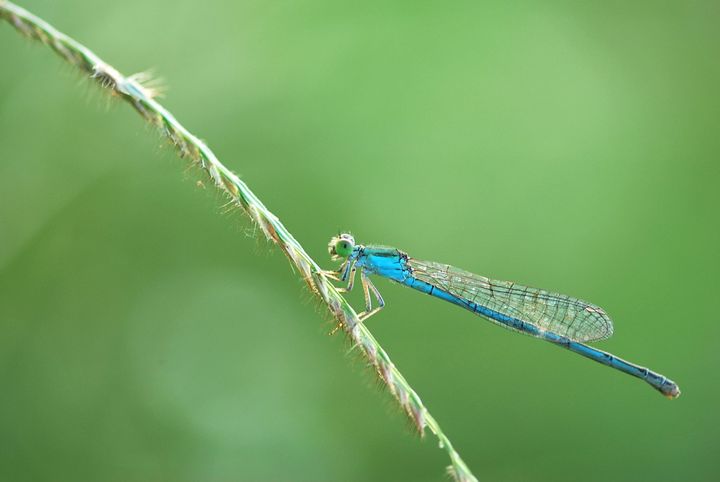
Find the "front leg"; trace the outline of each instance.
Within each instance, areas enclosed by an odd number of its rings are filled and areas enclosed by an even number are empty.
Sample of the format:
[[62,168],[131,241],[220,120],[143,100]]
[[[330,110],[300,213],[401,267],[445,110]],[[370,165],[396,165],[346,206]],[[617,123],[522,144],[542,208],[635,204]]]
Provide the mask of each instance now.
[[340,266],[337,271],[322,271],[323,275],[335,281],[349,281],[346,287],[335,288],[340,292],[343,293],[351,291],[354,285],[354,280],[356,272],[356,260],[352,261],[348,260]]
[[340,281],[340,278],[341,270],[333,271],[335,270],[322,270],[321,269],[320,274],[335,281]]
[[[335,272],[324,272],[325,275],[337,281],[343,281],[348,280],[348,283],[346,287],[340,287],[335,289],[340,293],[344,293],[352,290],[356,273],[355,261],[351,262],[347,261]],[[331,336],[335,334],[342,327],[342,323],[339,322],[329,334]]]
[[[365,302],[365,311],[358,313],[358,317],[359,323],[363,323],[366,319],[380,311],[386,305],[383,298],[375,286],[371,282],[364,269],[361,268],[361,280]],[[350,280],[348,288],[338,288],[338,291],[343,292],[349,291],[352,287],[354,278],[356,273],[356,269],[354,264],[350,270]],[[331,336],[336,333],[342,327],[342,323],[339,323],[330,333]],[[372,305],[371,293],[376,298],[378,305],[374,309]]]
[[356,268],[354,264],[350,267],[348,275],[341,279],[343,282],[348,277],[348,282],[347,286],[343,288],[344,287],[337,288],[337,292],[344,293],[349,292],[353,289],[355,276],[356,276]]
[[[320,270],[322,275],[336,281],[346,281],[351,267],[351,263],[349,260],[344,261],[337,270]],[[354,265],[353,261],[352,265]]]

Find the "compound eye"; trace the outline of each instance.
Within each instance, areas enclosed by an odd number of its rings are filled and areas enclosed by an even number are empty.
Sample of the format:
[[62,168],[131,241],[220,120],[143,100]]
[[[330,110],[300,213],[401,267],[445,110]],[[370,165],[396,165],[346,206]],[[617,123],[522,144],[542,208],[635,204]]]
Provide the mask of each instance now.
[[346,258],[352,253],[354,247],[352,243],[345,239],[341,239],[337,241],[335,247],[335,251],[338,256]]

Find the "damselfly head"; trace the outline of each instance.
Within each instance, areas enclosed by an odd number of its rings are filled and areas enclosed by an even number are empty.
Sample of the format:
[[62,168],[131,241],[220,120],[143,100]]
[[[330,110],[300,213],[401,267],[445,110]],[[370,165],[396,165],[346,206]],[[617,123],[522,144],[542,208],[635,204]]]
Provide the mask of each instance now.
[[328,250],[332,260],[339,260],[347,258],[351,255],[355,246],[355,241],[353,236],[348,233],[341,233],[337,236],[334,236],[330,241],[328,245]]

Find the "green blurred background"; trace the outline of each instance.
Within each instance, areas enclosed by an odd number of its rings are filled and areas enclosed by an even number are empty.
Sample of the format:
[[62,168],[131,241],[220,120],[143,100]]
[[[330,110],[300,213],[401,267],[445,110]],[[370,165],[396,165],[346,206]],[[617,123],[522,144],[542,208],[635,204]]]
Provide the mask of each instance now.
[[[325,243],[340,229],[353,230],[359,242],[395,245],[416,257],[446,262],[483,274],[568,293],[603,305],[615,320],[616,336],[598,346],[664,373],[678,382],[684,395],[671,403],[637,380],[535,340],[507,332],[464,311],[383,280],[377,282],[390,306],[369,325],[479,478],[488,481],[717,481],[720,461],[718,282],[720,109],[720,5],[715,1],[683,2],[339,2],[30,0],[21,4],[79,40],[127,74],[153,67],[170,88],[164,103],[254,189],[316,259],[329,266]],[[440,481],[448,461],[431,436],[419,441],[403,415],[340,336],[327,337],[331,324],[280,253],[253,239],[250,224],[237,213],[225,214],[219,194],[196,186],[197,176],[125,105],[110,100],[47,49],[29,42],[4,23],[0,28],[0,479],[4,481]]]

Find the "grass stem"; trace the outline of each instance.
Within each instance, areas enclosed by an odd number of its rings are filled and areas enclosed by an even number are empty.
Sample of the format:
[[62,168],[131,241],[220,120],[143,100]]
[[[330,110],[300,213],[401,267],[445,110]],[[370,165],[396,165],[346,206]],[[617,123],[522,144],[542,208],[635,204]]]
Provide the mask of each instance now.
[[319,266],[306,252],[288,230],[237,175],[221,163],[206,144],[190,132],[167,110],[155,100],[155,91],[143,84],[143,75],[124,76],[86,47],[53,27],[38,17],[8,1],[0,0],[0,16],[21,33],[50,47],[65,60],[99,83],[104,89],[128,102],[147,122],[156,127],[175,147],[180,155],[200,167],[215,186],[227,195],[231,202],[240,207],[260,228],[266,237],[280,248],[312,291],[320,298],[354,344],[358,347],[422,436],[426,428],[438,437],[440,447],[448,453],[451,463],[447,470],[459,482],[477,481],[423,403],[420,398],[392,362],[388,355],[364,324],[360,323],[354,310],[338,292]]

